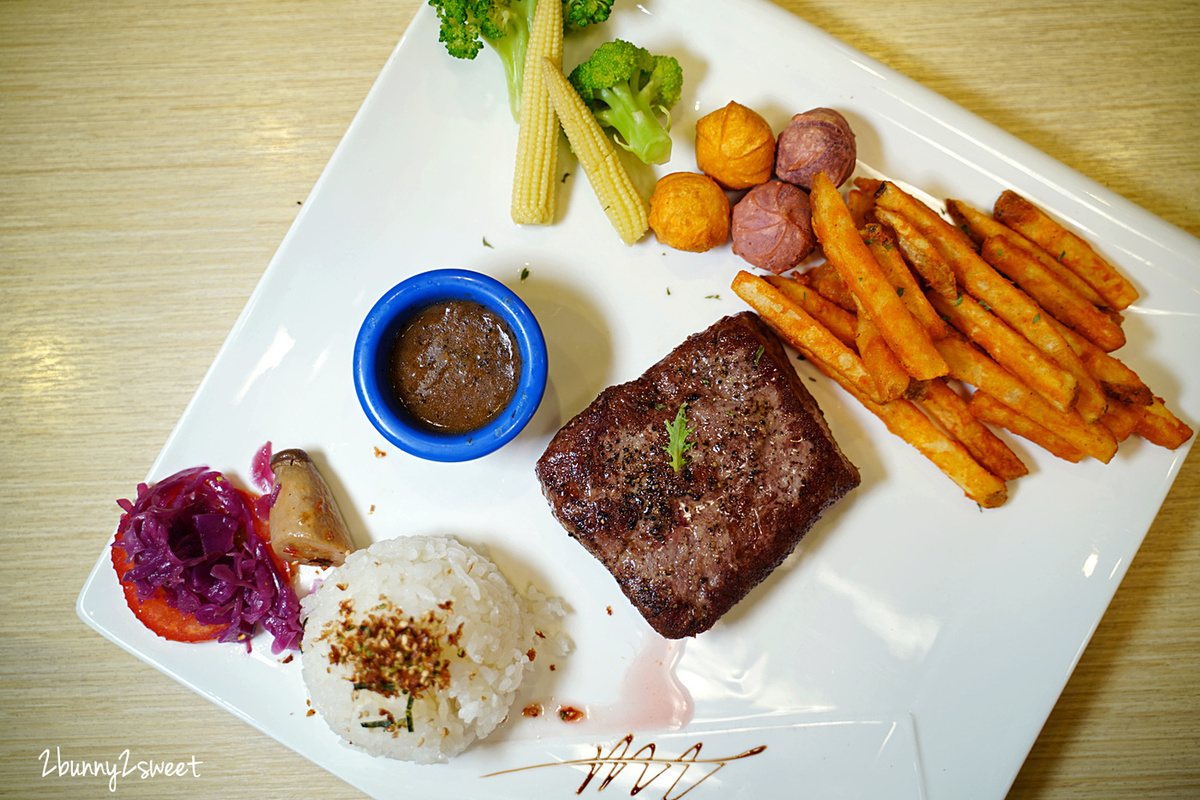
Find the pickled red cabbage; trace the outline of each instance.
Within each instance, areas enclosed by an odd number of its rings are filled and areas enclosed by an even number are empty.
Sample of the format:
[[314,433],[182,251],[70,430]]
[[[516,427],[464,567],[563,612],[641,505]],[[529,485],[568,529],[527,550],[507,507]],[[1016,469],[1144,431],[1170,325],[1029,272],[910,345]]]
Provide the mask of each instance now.
[[139,485],[136,499],[117,501],[124,511],[113,547],[119,560],[123,551],[129,568],[121,577],[122,582],[134,585],[138,599],[143,601],[158,594],[173,608],[203,624],[217,626],[214,637],[223,642],[242,641],[247,645],[259,624],[273,636],[272,652],[298,648],[302,631],[299,620],[299,600],[257,526],[263,525],[264,503],[252,501],[219,472],[196,466],[179,472],[151,486]]

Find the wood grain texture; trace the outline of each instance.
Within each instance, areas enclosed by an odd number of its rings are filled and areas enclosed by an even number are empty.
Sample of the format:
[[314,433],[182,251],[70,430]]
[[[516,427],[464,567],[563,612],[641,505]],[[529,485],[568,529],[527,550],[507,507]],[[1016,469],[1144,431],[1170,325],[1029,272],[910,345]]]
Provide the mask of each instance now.
[[[65,758],[115,758],[127,747],[138,758],[200,761],[201,778],[175,782],[123,780],[116,797],[285,797],[301,791],[327,797],[356,797],[345,784],[97,637],[74,616],[74,598],[118,516],[114,502],[144,477],[380,69],[420,3],[415,0],[194,0],[190,2],[10,0],[0,4],[0,490],[8,549],[0,578],[0,795],[18,797],[103,796],[107,787],[41,777],[41,752],[61,747]],[[1012,2],[929,0],[864,2],[780,2],[788,9],[1191,233],[1200,236],[1200,3]],[[1200,797],[1200,456],[1191,455],[1008,796],[1013,800]]]

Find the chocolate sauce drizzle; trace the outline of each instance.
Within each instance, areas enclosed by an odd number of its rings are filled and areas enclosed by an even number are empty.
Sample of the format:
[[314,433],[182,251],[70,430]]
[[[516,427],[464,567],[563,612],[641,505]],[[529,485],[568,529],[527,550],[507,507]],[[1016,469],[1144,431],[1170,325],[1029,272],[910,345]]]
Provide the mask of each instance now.
[[[630,790],[630,797],[635,796],[666,774],[668,780],[674,772],[674,778],[664,792],[662,800],[678,800],[731,762],[758,755],[768,748],[764,744],[732,756],[713,758],[700,758],[703,742],[697,742],[675,758],[660,757],[656,755],[657,745],[653,742],[643,745],[630,755],[634,740],[633,734],[627,734],[606,754],[601,746],[596,745],[596,757],[543,763],[490,773],[481,777],[489,777],[542,768],[586,765],[590,769],[574,793],[581,794],[598,775],[608,772],[597,785],[597,792],[602,791],[628,767],[641,769]],[[705,773],[693,782],[680,784],[692,768]],[[677,787],[683,790],[675,794]]]

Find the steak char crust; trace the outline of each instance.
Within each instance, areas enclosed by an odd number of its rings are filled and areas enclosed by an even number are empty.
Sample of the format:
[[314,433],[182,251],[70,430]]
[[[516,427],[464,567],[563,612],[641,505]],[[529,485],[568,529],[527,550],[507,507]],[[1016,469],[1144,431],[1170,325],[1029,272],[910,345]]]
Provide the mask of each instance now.
[[[635,381],[609,387],[554,436],[535,469],[553,513],[566,530],[611,572],[625,594],[656,631],[668,638],[691,637],[708,629],[780,564],[826,509],[859,484],[858,470],[840,451],[818,406],[791,365],[780,339],[751,311],[725,318],[687,339]],[[676,473],[667,452],[668,424],[685,402],[690,446],[685,466]]]

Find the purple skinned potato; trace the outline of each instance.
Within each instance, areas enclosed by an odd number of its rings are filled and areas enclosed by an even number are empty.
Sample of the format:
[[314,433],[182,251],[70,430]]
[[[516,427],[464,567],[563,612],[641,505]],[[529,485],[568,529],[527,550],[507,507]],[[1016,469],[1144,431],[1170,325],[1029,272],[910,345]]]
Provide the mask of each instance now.
[[754,266],[779,274],[795,266],[816,248],[818,242],[811,225],[811,208],[808,195],[793,184],[776,179],[752,188],[735,206],[732,213],[732,251]]
[[839,112],[826,108],[816,108],[794,116],[777,138],[775,172],[779,178],[809,191],[816,173],[824,171],[836,187],[850,178],[856,163],[856,140],[850,125]]

